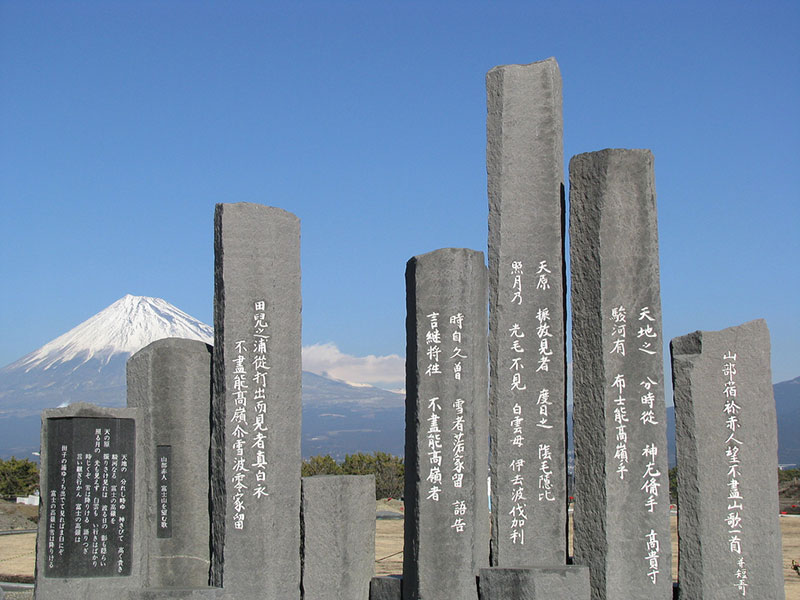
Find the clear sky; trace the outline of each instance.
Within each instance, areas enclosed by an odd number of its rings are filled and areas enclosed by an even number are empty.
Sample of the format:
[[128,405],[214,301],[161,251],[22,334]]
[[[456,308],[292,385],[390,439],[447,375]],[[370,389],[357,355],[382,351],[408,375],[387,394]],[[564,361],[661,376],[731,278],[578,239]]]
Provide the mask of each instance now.
[[654,152],[659,211],[664,340],[699,329],[719,329],[763,316],[772,333],[773,381],[800,376],[800,108],[800,2],[744,2],[333,2],[33,2],[0,0],[0,366],[6,365],[87,319],[127,293],[160,297],[211,325],[212,321],[214,203],[247,201],[279,206],[301,217],[304,341],[319,361],[353,366],[342,378],[369,380],[400,387],[405,346],[405,263],[414,255],[449,246],[486,250],[485,73],[495,65],[558,58],[563,79],[565,167],[573,154],[610,147],[650,148]]

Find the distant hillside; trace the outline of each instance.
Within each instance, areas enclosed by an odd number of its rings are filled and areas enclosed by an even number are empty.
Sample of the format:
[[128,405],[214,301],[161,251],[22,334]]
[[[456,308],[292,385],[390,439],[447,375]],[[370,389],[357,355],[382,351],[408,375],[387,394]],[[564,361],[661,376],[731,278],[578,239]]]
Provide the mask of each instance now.
[[[127,295],[66,333],[0,370],[0,457],[30,458],[40,447],[40,410],[80,401],[106,406],[124,406],[126,402],[126,362],[132,354],[156,340],[171,337],[195,339],[211,344],[213,340],[213,329],[161,299]],[[346,453],[383,451],[402,456],[404,440],[404,396],[369,386],[358,386],[305,372],[303,376],[303,455],[329,454],[342,459]]]
[[779,464],[792,464],[800,468],[800,377],[773,385],[775,398],[778,424],[779,452]]

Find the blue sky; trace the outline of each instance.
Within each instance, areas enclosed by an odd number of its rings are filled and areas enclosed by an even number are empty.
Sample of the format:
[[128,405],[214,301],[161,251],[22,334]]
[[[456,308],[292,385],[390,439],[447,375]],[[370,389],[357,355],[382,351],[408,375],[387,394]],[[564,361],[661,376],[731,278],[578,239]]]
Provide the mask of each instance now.
[[[495,65],[558,58],[563,80],[565,166],[573,154],[610,147],[650,148],[655,156],[659,211],[664,338],[766,318],[771,331],[774,381],[800,376],[799,253],[800,201],[800,2],[693,2],[491,2],[27,2],[0,1],[0,282],[0,367],[72,328],[127,293],[163,298],[206,323],[212,323],[214,203],[248,201],[278,206],[299,215],[302,225],[304,345],[325,344],[354,365],[353,380],[364,357],[404,356],[404,263],[414,255],[449,245],[486,250],[485,73]],[[370,364],[396,371],[401,361],[376,358]],[[390,372],[366,377],[393,385]]]

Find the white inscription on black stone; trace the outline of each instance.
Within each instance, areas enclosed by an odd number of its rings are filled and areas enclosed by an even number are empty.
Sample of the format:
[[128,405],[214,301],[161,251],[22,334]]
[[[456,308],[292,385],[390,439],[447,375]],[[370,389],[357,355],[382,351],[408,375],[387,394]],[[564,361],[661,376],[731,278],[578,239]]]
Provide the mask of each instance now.
[[47,487],[45,494],[47,505],[45,576],[50,577],[105,577],[130,575],[132,555],[135,446],[135,421],[130,419],[72,417],[48,419]]
[[165,445],[163,446],[157,446],[157,477],[156,488],[158,492],[158,515],[157,538],[172,538],[171,524],[172,520],[171,509],[171,477],[172,465],[171,446]]

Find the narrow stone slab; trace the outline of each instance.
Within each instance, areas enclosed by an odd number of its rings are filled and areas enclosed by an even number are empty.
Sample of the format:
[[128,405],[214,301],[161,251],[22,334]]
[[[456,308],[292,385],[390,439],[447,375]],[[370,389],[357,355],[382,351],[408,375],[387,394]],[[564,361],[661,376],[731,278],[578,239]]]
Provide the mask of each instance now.
[[143,513],[146,517],[141,526],[146,539],[146,586],[157,588],[192,588],[209,585],[210,549],[209,475],[211,347],[201,341],[172,338],[155,341],[132,356],[127,363],[127,397],[129,406],[142,408],[144,436],[147,442],[139,451],[144,466],[147,498]]
[[481,569],[479,583],[481,600],[590,600],[589,568],[582,566],[564,566],[517,568],[489,568]]
[[766,322],[760,319],[719,331],[700,331],[673,339],[671,345],[678,459],[679,519],[679,598],[686,599],[721,600],[738,596],[762,600],[781,600],[785,598],[777,486],[777,427],[770,366],[770,340]]
[[575,476],[574,543],[575,563],[591,567],[592,600],[667,600],[672,598],[667,448],[663,377],[663,355],[656,204],[652,154],[646,150],[606,150],[575,156],[570,163],[570,247],[572,282]]
[[217,205],[215,216],[215,276],[212,437],[212,585],[224,587],[227,596],[238,599],[292,600],[300,598],[301,340],[300,243],[299,219],[279,208],[243,203]]
[[128,591],[140,589],[143,583],[144,536],[140,530],[144,519],[141,510],[145,498],[142,462],[137,451],[145,442],[139,422],[141,417],[140,410],[131,408],[103,408],[78,402],[65,408],[43,410],[42,425],[40,482],[42,497],[37,537],[35,595],[37,599],[80,600],[103,598],[125,597]]
[[402,576],[377,576],[372,578],[370,585],[370,600],[402,600]]
[[302,478],[302,587],[304,600],[368,600],[375,559],[375,475],[358,476],[346,475],[342,476],[318,476]]
[[492,565],[506,567],[565,563],[567,542],[566,388],[563,143],[561,78],[557,62],[552,58],[535,64],[498,66],[487,73],[487,165],[489,198],[490,372],[492,509]]
[[487,352],[486,331],[487,274],[482,252],[449,248],[411,258],[406,269],[407,315],[405,490],[405,528],[403,594],[405,599],[432,598],[439,600],[477,600],[476,577],[480,568],[488,565],[489,526],[487,487],[488,443]]

